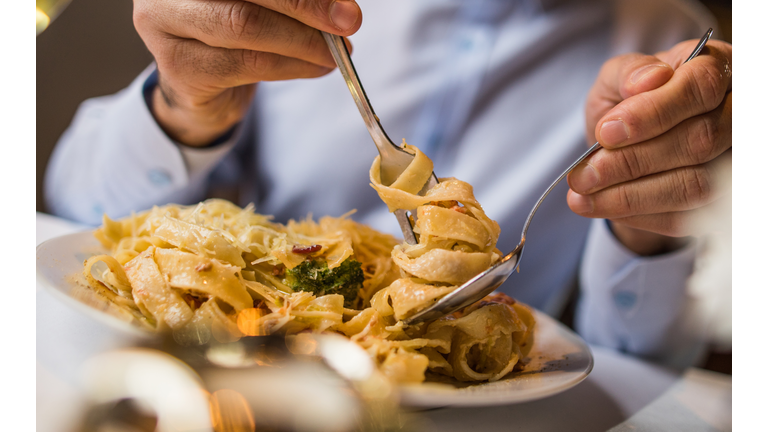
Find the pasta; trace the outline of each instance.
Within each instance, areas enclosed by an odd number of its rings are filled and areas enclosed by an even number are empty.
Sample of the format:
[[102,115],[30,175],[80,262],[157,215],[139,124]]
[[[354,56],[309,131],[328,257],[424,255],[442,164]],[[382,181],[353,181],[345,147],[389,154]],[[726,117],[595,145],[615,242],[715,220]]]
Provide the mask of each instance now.
[[166,205],[116,221],[105,216],[95,235],[111,254],[90,257],[82,270],[90,286],[133,314],[143,324],[158,331],[170,331],[178,342],[186,345],[233,341],[243,337],[281,333],[291,342],[306,331],[342,333],[365,349],[384,374],[395,382],[423,382],[429,374],[443,374],[461,381],[495,381],[519,367],[531,348],[535,323],[530,309],[500,293],[452,315],[428,324],[404,326],[403,319],[433,303],[497,261],[501,255],[496,246],[500,226],[484,213],[469,184],[453,178],[444,179],[422,196],[418,194],[432,170],[432,162],[415,147],[405,145],[406,150],[415,154],[414,161],[393,185],[385,186],[380,182],[377,158],[370,171],[371,184],[390,209],[416,209],[414,229],[419,242],[412,246],[343,216],[274,223],[270,217],[254,213],[252,204],[244,209],[224,200],[209,200],[194,206]]

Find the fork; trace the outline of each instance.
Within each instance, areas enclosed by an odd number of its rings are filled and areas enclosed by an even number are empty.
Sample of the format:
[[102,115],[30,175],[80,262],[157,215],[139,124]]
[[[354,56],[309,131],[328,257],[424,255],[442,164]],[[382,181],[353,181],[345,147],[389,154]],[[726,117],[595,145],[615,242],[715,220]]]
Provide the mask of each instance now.
[[[348,87],[380,155],[381,181],[383,185],[388,186],[395,182],[401,173],[406,169],[415,156],[407,152],[402,148],[391,141],[381,125],[378,116],[375,114],[358,76],[345,43],[342,37],[324,32],[321,32]],[[406,242],[412,245],[417,243],[411,222],[406,211],[401,209],[394,212]],[[433,172],[426,184],[422,189],[422,193],[438,183],[437,178]]]

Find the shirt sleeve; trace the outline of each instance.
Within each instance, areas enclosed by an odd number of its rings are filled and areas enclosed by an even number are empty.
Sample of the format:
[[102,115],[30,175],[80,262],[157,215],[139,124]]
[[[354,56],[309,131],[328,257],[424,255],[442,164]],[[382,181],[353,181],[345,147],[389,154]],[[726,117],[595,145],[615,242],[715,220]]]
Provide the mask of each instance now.
[[205,148],[194,148],[175,143],[160,128],[148,108],[144,98],[144,83],[152,78],[155,68],[154,63],[144,71],[125,89],[116,94],[87,100],[80,105],[71,124],[57,143],[46,173],[45,186],[46,203],[50,212],[68,219],[92,225],[100,224],[104,212],[114,219],[156,205],[172,202],[185,204],[203,200],[208,175],[233,147],[241,134],[238,126],[224,141]]
[[694,240],[679,250],[659,256],[641,257],[630,251],[617,240],[610,229],[606,220],[594,220],[591,227],[581,265],[579,281],[581,290],[576,317],[576,328],[588,342],[664,361],[677,356],[674,350],[679,348],[689,352],[700,336],[683,324],[690,310],[689,297],[686,292],[687,280],[692,272],[698,242]]

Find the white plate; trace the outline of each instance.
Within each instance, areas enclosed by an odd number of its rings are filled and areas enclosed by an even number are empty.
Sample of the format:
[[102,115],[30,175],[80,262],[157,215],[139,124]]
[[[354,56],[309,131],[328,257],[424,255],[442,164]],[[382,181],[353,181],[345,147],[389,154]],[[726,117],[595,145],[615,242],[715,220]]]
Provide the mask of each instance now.
[[[402,386],[400,392],[403,405],[423,408],[445,406],[486,406],[526,402],[554,395],[571,388],[585,379],[593,368],[593,359],[590,349],[582,339],[562,324],[541,312],[535,311],[537,327],[534,333],[534,343],[524,371],[516,372],[497,382],[476,384],[468,384],[450,380],[443,382],[429,382],[417,385]],[[37,246],[37,281],[39,286],[49,291],[56,297],[107,326],[137,336],[148,336],[147,332],[137,327],[133,317],[92,292],[82,276],[83,263],[89,256],[106,253],[91,232],[87,231],[54,238]]]

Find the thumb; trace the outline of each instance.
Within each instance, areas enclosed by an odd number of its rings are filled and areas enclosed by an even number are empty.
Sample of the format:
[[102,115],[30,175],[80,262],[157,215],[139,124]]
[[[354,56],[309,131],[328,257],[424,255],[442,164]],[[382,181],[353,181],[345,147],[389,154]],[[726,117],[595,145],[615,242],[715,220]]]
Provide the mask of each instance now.
[[598,122],[606,113],[622,101],[632,96],[658,88],[667,82],[674,74],[673,68],[665,62],[654,56],[633,53],[612,58],[604,64],[587,98],[586,107],[586,127],[588,143],[592,145],[596,140],[595,129]]

